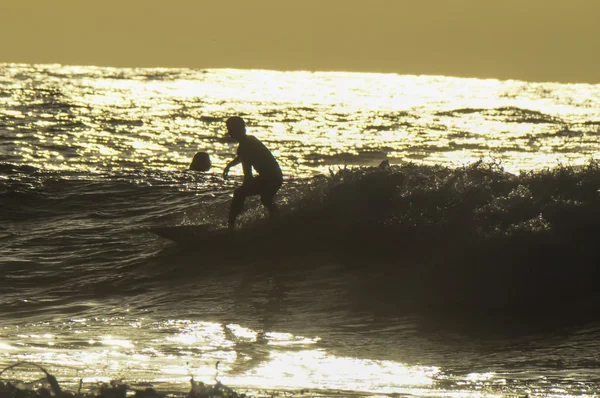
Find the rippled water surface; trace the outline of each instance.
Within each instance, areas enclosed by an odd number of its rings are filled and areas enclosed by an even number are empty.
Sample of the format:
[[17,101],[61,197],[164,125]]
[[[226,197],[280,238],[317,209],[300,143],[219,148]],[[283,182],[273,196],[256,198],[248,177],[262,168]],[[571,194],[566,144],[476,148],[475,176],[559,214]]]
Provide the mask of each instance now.
[[5,161],[62,169],[182,169],[197,150],[202,149],[210,153],[216,165],[222,167],[231,154],[233,143],[224,139],[223,119],[237,113],[248,120],[250,131],[269,144],[289,175],[305,175],[332,165],[363,164],[383,160],[462,164],[488,156],[499,158],[508,170],[554,167],[558,162],[579,164],[596,154],[600,119],[600,88],[596,85],[575,85],[437,77],[347,73],[321,73],[221,70],[117,69],[81,67],[4,65],[0,70],[0,127],[2,131],[2,151]]
[[[3,64],[0,71],[0,366],[28,360],[46,367],[65,385],[122,379],[131,384],[186,392],[190,376],[208,383],[217,379],[239,390],[317,391],[324,393],[412,394],[416,396],[593,395],[599,394],[597,262],[600,174],[598,163],[600,124],[600,86],[375,74],[171,69],[131,69]],[[233,187],[241,183],[241,168],[231,170],[234,178],[224,182],[220,172],[235,153],[235,143],[225,137],[224,122],[230,115],[242,115],[253,133],[274,152],[286,176],[278,197],[284,216],[278,230],[262,242],[218,241],[214,246],[180,247],[149,232],[149,227],[200,224],[224,225]],[[186,170],[196,151],[209,152],[214,168],[206,174]],[[37,370],[20,366],[1,375],[3,379],[38,380]],[[250,225],[263,217],[258,200],[249,200],[241,223]]]

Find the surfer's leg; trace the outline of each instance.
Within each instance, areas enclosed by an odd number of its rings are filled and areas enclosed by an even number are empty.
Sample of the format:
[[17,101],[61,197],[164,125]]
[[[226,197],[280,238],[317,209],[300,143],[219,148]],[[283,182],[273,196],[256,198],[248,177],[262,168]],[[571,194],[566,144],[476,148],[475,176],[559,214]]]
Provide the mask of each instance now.
[[277,218],[280,214],[279,209],[274,200],[275,195],[281,186],[281,182],[275,181],[265,181],[261,188],[260,198],[261,202],[265,207],[268,211],[269,217],[273,219]]
[[274,194],[270,195],[261,195],[261,202],[265,207],[268,211],[269,215],[270,218],[274,218],[278,217],[280,213],[279,212],[278,206],[275,204],[274,199]]
[[235,222],[238,216],[242,213],[244,206],[245,198],[249,196],[256,195],[258,190],[258,185],[256,179],[253,179],[234,190],[233,198],[231,203],[229,215],[228,225],[231,230],[235,227]]
[[243,186],[234,190],[233,198],[231,204],[229,213],[228,226],[232,230],[235,226],[235,220],[243,210],[245,199],[247,195]]

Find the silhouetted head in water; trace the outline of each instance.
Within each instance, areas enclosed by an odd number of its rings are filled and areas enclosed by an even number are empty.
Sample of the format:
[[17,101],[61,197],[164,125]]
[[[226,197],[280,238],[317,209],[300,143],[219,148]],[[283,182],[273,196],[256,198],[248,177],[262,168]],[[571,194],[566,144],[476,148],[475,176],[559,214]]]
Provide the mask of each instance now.
[[204,172],[209,171],[212,165],[209,155],[205,152],[199,152],[195,154],[195,155],[189,167],[190,170],[199,171]]
[[242,118],[237,116],[234,116],[227,119],[226,124],[229,136],[238,141],[246,135],[246,126],[245,122]]

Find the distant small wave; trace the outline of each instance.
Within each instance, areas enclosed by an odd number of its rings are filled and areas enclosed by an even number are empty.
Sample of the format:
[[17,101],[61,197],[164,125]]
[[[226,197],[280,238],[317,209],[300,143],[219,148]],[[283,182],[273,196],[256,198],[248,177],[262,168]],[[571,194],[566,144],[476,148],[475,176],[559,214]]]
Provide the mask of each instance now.
[[530,123],[534,124],[541,123],[560,123],[562,119],[538,111],[520,108],[518,107],[500,107],[498,108],[468,108],[456,109],[449,111],[438,112],[437,115],[442,116],[458,116],[466,114],[480,114],[489,118],[501,120],[508,123]]
[[7,163],[0,163],[0,173],[4,174],[19,173],[34,173],[39,171],[40,169],[36,167],[27,165],[22,165]]

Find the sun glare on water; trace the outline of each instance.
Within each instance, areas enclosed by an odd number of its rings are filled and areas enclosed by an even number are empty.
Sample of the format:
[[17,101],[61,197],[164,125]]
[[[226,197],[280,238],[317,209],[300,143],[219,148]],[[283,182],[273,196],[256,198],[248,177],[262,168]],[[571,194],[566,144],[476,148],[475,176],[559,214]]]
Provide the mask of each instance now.
[[[434,367],[410,366],[393,361],[360,359],[335,355],[320,347],[320,338],[299,336],[288,333],[256,331],[236,324],[223,325],[215,323],[175,319],[157,322],[142,318],[128,321],[121,318],[79,319],[66,324],[54,325],[46,323],[31,325],[27,334],[14,334],[6,330],[0,337],[0,346],[5,354],[24,362],[41,363],[63,383],[74,385],[81,379],[86,383],[106,382],[127,375],[128,384],[152,380],[153,384],[184,390],[188,388],[190,377],[208,384],[216,379],[227,385],[249,388],[291,390],[307,388],[387,393],[431,388],[439,369]],[[25,370],[14,369],[13,376],[26,380],[34,377]]]
[[12,79],[12,96],[0,98],[6,116],[15,122],[6,129],[15,139],[11,154],[28,164],[56,170],[130,169],[185,170],[197,150],[208,151],[216,167],[222,167],[233,154],[234,144],[224,139],[224,120],[231,115],[241,115],[247,120],[250,133],[259,136],[276,155],[287,176],[308,176],[340,165],[375,165],[384,160],[458,166],[486,157],[498,159],[510,171],[583,163],[598,153],[596,138],[600,116],[600,88],[592,85],[536,84],[526,82],[385,74],[224,70],[77,68],[54,66],[30,71],[34,84],[26,80]]

